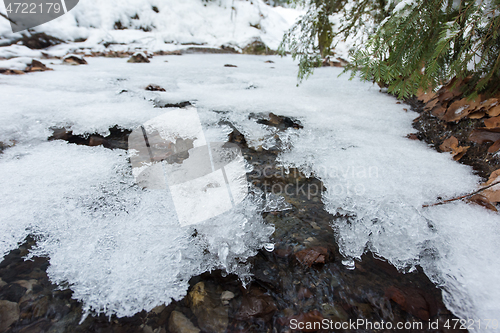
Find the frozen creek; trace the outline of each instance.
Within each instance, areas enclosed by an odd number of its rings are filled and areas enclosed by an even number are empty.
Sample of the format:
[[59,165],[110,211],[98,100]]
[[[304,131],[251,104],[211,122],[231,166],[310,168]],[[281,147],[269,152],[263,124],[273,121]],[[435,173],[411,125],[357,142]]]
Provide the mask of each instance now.
[[[125,59],[88,58],[89,65],[74,67],[51,64],[55,71],[15,77],[0,77],[1,102],[0,142],[16,145],[3,151],[0,160],[2,190],[0,219],[2,255],[16,249],[31,234],[38,242],[31,255],[49,257],[48,275],[52,282],[71,289],[84,310],[122,317],[156,309],[164,303],[183,308],[171,300],[180,300],[202,280],[208,295],[216,294],[220,278],[236,296],[229,310],[233,332],[246,328],[237,326],[251,317],[254,331],[259,332],[259,325],[286,325],[286,320],[298,315],[339,320],[358,317],[399,321],[451,318],[423,273],[443,290],[443,300],[450,311],[462,318],[498,319],[500,289],[495,283],[499,270],[497,215],[461,203],[422,210],[422,204],[434,202],[438,196],[452,196],[473,190],[478,181],[471,170],[427,148],[424,144],[406,139],[415,115],[371,85],[336,77],[338,69],[321,69],[308,81],[296,88],[296,65],[286,58],[224,55],[188,55],[153,58],[151,64],[128,64]],[[206,225],[182,229],[169,217],[170,203],[157,192],[141,190],[134,185],[125,151],[76,145],[57,140],[46,142],[54,127],[71,129],[74,136],[95,133],[105,136],[116,125],[129,130],[169,110],[157,106],[190,101],[196,105],[207,137],[213,141],[226,141],[228,137],[247,148],[246,161],[256,169],[263,165],[288,167],[294,177],[269,177],[272,184],[293,184],[284,196],[293,209],[276,213],[262,212],[255,201],[249,200],[245,205]],[[249,273],[254,273],[259,291],[251,289],[248,298],[229,277],[227,281],[215,274],[203,280],[203,273],[212,270],[233,273],[248,281]],[[292,190],[305,184],[322,190],[301,201],[302,192]],[[368,250],[409,274],[399,274],[390,266],[363,254]],[[151,82],[165,88],[166,92],[144,91]],[[270,242],[276,244],[273,252],[257,251]],[[269,118],[269,112],[290,118],[286,121]],[[261,312],[250,312],[252,302],[260,304]],[[282,274],[290,264],[294,267],[289,276]],[[4,278],[11,290],[15,278]],[[12,251],[2,264],[9,268],[9,256],[16,256]],[[28,255],[28,250],[21,248],[17,255]],[[249,167],[248,179],[256,182]],[[295,121],[301,128],[285,125]],[[405,298],[406,307],[396,302]]]

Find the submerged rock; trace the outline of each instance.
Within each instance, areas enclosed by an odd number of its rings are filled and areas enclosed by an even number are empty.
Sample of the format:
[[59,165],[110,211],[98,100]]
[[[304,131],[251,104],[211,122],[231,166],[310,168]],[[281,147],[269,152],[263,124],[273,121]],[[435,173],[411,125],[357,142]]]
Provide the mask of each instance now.
[[310,267],[315,264],[324,264],[329,260],[329,256],[327,248],[319,246],[303,250],[296,253],[295,254],[296,259],[302,264]]
[[4,300],[0,300],[0,332],[4,332],[12,324],[18,320],[20,315],[20,311],[17,303]]
[[254,318],[261,318],[265,320],[265,321],[269,320],[277,309],[277,307],[273,299],[270,295],[265,294],[257,288],[251,288],[247,294],[242,297],[241,306],[236,316],[242,320],[245,320],[251,317]]
[[193,288],[193,289],[188,296],[190,304],[190,308],[197,318],[198,324],[202,330],[211,333],[224,333],[228,326],[228,309],[211,297],[212,292],[206,290],[204,282],[198,282]]
[[194,325],[184,314],[178,311],[173,311],[170,316],[168,329],[172,333],[199,333],[200,329],[195,326]]
[[230,300],[231,300],[236,296],[230,291],[224,291],[221,295],[221,301],[223,305],[228,305]]

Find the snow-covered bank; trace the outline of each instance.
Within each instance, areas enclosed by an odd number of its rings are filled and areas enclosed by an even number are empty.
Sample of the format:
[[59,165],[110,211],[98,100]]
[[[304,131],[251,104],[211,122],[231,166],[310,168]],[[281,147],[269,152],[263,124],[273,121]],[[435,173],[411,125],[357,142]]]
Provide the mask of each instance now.
[[[340,69],[322,67],[303,85],[296,87],[296,64],[286,58],[226,55],[185,55],[153,58],[151,64],[130,64],[124,59],[87,58],[89,65],[75,67],[50,64],[54,71],[16,76],[0,76],[0,92],[3,97],[0,126],[0,142],[18,142],[0,156],[1,207],[9,207],[0,212],[2,254],[16,246],[28,232],[33,231],[41,235],[40,252],[51,256],[50,276],[56,282],[66,281],[87,306],[110,313],[129,314],[184,294],[188,277],[210,267],[222,267],[224,254],[249,256],[269,232],[258,233],[261,221],[238,219],[242,226],[220,221],[224,228],[204,230],[211,250],[209,261],[199,253],[202,245],[190,243],[189,233],[174,225],[165,213],[169,207],[157,207],[154,194],[141,192],[132,186],[125,155],[99,147],[84,147],[58,142],[46,142],[51,126],[70,127],[76,133],[103,133],[116,124],[131,129],[167,110],[153,107],[153,100],[172,103],[195,101],[208,138],[223,141],[229,129],[217,125],[220,118],[232,121],[252,146],[270,147],[274,133],[272,128],[248,119],[250,113],[267,112],[299,118],[304,128],[297,132],[287,131],[280,135],[293,148],[280,156],[282,163],[315,173],[328,188],[323,199],[329,211],[353,215],[352,219],[336,226],[342,251],[354,259],[368,248],[402,269],[420,263],[431,278],[445,290],[447,306],[463,318],[498,318],[500,311],[500,287],[494,282],[500,271],[498,216],[484,209],[460,203],[423,209],[422,204],[434,202],[438,196],[450,197],[474,190],[478,181],[469,168],[454,162],[448,154],[438,154],[423,143],[406,139],[416,114],[406,111],[392,97],[379,93],[379,87],[338,76]],[[152,83],[165,87],[166,92],[150,92],[143,89]],[[107,193],[105,204],[99,204],[102,193]],[[226,63],[239,67],[224,67]]]
[[[52,47],[44,52],[57,56],[80,50],[90,50],[98,52],[146,50],[151,52],[160,51],[171,51],[195,45],[218,48],[224,45],[240,50],[257,39],[261,41],[268,47],[276,51],[284,33],[293,23],[300,13],[297,9],[267,6],[262,0],[248,1],[237,1],[221,0],[213,1],[191,0],[182,1],[168,0],[147,0],[109,1],[83,0],[71,11],[59,18],[33,29],[33,33],[42,32],[71,43]],[[5,45],[20,38],[28,32],[12,33],[8,20],[0,19],[0,45]],[[0,57],[9,57],[13,54],[24,55],[30,51],[23,47],[15,46],[0,49]],[[5,13],[5,8],[0,5],[0,12]]]

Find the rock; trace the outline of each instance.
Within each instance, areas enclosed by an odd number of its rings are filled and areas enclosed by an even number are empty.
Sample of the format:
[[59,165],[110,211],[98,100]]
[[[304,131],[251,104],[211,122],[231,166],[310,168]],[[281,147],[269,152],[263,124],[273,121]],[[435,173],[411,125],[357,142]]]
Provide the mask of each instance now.
[[31,49],[44,49],[51,46],[59,44],[64,43],[64,41],[58,38],[48,35],[44,33],[32,33],[29,35],[23,35],[22,39],[20,40],[22,44],[26,46]]
[[235,68],[238,66],[230,64],[225,64],[224,67],[230,67]]
[[18,321],[20,315],[20,311],[17,303],[12,302],[4,300],[0,300],[0,332],[6,331],[14,322]]
[[267,116],[268,119],[261,119],[257,120],[257,123],[275,127],[279,129],[280,130],[286,130],[286,129],[291,127],[295,129],[300,129],[304,127],[299,123],[300,122],[295,121],[288,117],[275,115],[274,113],[269,113]]
[[100,136],[93,135],[89,137],[89,146],[98,146],[103,145],[108,142],[107,141],[106,139]]
[[19,302],[21,298],[25,295],[27,288],[25,288],[16,283],[12,283],[8,285],[4,287],[3,287],[0,293],[0,298],[6,300],[13,302]]
[[228,308],[222,305],[219,300],[211,299],[209,293],[205,288],[204,282],[199,282],[194,286],[192,291],[188,295],[191,310],[195,315],[197,319],[199,327],[204,331],[208,333],[223,333],[226,331],[228,324]]
[[228,305],[230,300],[231,300],[236,296],[230,291],[223,291],[221,295],[221,301],[223,305]]
[[326,263],[329,259],[329,255],[328,250],[324,247],[319,246],[307,249],[295,253],[295,257],[301,264],[306,265],[310,267],[315,264],[322,264]]
[[16,70],[10,69],[0,68],[0,74],[9,75],[20,75],[25,74],[25,72],[20,70]]
[[277,309],[276,305],[272,297],[264,293],[256,288],[251,288],[246,295],[244,295],[241,302],[241,306],[236,316],[242,320],[248,320],[249,317],[256,318],[262,318],[267,321],[269,320]]
[[[38,281],[34,279],[30,279],[29,281],[24,280],[20,280],[15,282],[16,283],[22,287],[26,288],[26,293],[29,293],[33,291],[33,286],[37,284]],[[1,286],[1,281],[0,283],[0,288]]]
[[25,72],[33,72],[42,71],[53,70],[41,62],[37,60],[33,59],[31,64],[26,67]]
[[69,55],[63,58],[63,63],[73,65],[86,65],[88,64],[86,60],[81,56],[75,55]]
[[157,306],[150,311],[158,315],[163,312],[166,308],[165,304]]
[[273,63],[275,62],[271,60],[267,60],[267,61],[264,62],[266,63]]
[[[4,287],[4,286],[8,284],[5,282],[0,278],[0,288]],[[3,144],[0,142],[0,147],[2,147]],[[0,149],[1,151],[1,148]]]
[[310,290],[302,286],[299,290],[297,294],[298,299],[307,299],[312,297],[313,295]]
[[266,44],[262,42],[261,38],[256,38],[250,43],[245,47],[244,47],[242,51],[244,54],[265,55],[272,55],[277,53],[273,50],[268,48]]
[[390,287],[385,290],[385,296],[390,299],[396,303],[405,311],[425,321],[429,320],[430,316],[430,312],[429,305],[424,296],[420,294],[419,290],[407,289],[404,291],[393,286]]
[[163,92],[167,91],[163,88],[157,85],[151,84],[149,85],[145,88],[145,90],[150,91],[157,91]]
[[144,327],[142,331],[142,333],[154,333],[154,331],[152,327],[148,325],[144,326]]
[[170,316],[168,329],[172,333],[199,333],[200,329],[195,326],[194,325],[184,314],[178,311],[173,311]]
[[150,62],[147,56],[142,52],[137,52],[139,53],[136,53],[126,62],[131,63],[148,63]]
[[36,318],[40,317],[44,317],[48,310],[49,305],[49,301],[47,296],[45,296],[33,304],[33,316]]

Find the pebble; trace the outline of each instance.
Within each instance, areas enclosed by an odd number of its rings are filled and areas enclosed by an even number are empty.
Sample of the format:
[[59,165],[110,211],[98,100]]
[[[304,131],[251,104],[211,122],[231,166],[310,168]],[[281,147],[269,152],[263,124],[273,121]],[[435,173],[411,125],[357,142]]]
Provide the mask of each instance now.
[[169,326],[168,328],[171,333],[199,333],[200,329],[193,325],[193,323],[182,313],[178,311],[173,311],[171,314],[169,322]]
[[236,296],[230,291],[223,291],[221,295],[221,301],[223,305],[228,305],[230,300],[231,300]]

